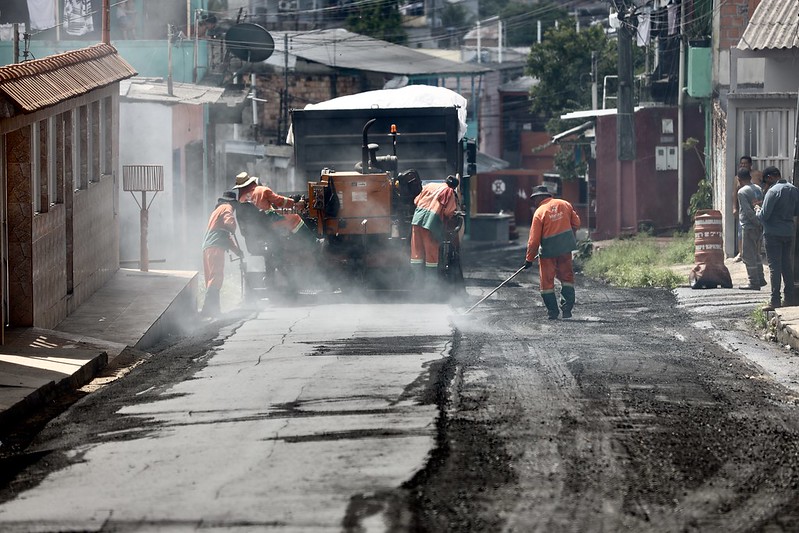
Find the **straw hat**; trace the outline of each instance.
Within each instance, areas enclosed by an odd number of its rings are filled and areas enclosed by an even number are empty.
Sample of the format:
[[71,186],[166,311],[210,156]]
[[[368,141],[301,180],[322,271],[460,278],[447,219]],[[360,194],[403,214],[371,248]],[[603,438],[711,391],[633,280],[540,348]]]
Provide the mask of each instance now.
[[254,176],[249,176],[247,172],[240,172],[236,177],[236,181],[233,189],[238,189],[243,188],[253,183],[257,183],[258,178]]

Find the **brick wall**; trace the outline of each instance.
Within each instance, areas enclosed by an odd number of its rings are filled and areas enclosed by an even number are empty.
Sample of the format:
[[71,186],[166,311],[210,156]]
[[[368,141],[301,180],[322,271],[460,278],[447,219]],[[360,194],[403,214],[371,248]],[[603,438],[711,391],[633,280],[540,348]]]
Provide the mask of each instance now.
[[726,0],[716,9],[719,9],[719,34],[718,47],[722,50],[726,50],[737,45],[755,9],[761,0]]
[[[289,108],[303,109],[307,104],[322,102],[336,97],[348,95],[370,90],[381,89],[383,85],[372,84],[360,76],[338,75],[295,75],[289,76],[288,85],[289,99]],[[285,77],[280,73],[265,75],[259,75],[257,79],[258,97],[269,101],[264,103],[259,103],[259,111],[260,131],[263,136],[272,137],[277,133],[281,117],[281,92],[284,88]],[[282,133],[286,133],[286,125],[281,125],[280,129]]]
[[[4,146],[5,173],[7,182],[8,232],[9,321],[12,326],[53,328],[108,280],[118,268],[118,237],[115,207],[116,181],[112,175],[101,176],[99,172],[100,154],[99,113],[92,114],[98,123],[94,128],[91,162],[76,161],[79,176],[73,176],[72,143],[72,109],[77,108],[84,110],[98,101],[118,91],[118,85],[114,85],[62,105],[60,113],[49,109],[33,115],[23,124],[5,134],[0,146]],[[40,129],[40,190],[32,191],[33,171],[32,132],[35,128]],[[47,129],[43,127],[52,115],[57,132],[51,148]],[[47,169],[52,163],[56,173],[56,191],[49,191]],[[80,145],[88,143],[88,125],[79,124]],[[33,209],[34,194],[42,196],[38,213]],[[105,114],[103,121],[113,122],[116,111]],[[105,124],[104,131],[111,131],[111,124]],[[116,161],[111,161],[111,168],[116,168]],[[83,185],[80,190],[75,190],[78,183]],[[81,154],[89,153],[81,148]]]

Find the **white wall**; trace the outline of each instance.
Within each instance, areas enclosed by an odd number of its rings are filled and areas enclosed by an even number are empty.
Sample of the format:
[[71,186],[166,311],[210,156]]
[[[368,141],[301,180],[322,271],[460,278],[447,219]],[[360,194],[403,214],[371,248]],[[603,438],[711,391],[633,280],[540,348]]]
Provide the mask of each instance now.
[[766,92],[796,92],[799,88],[799,50],[797,50],[794,58],[765,59],[765,86],[764,88]]
[[[758,58],[740,58],[738,61],[738,84],[762,85],[764,81],[765,65],[765,60]],[[719,53],[719,60],[717,66],[718,83],[722,86],[730,86],[730,50],[721,50]]]
[[[152,200],[149,215],[148,247],[150,260],[159,259],[173,260],[188,251],[182,249],[181,243],[177,242],[170,230],[174,226],[172,203],[172,114],[169,106],[153,103],[137,103],[121,100],[120,105],[119,157],[120,167],[118,171],[120,187],[120,260],[138,260],[140,247],[140,210],[131,193],[123,190],[122,165],[151,164],[164,165],[164,190],[155,195],[151,191],[147,193],[148,204]],[[165,268],[168,264],[152,263],[150,269]],[[141,203],[141,192],[135,192],[136,199]],[[139,267],[123,263],[123,266]],[[194,252],[200,257],[200,252]]]

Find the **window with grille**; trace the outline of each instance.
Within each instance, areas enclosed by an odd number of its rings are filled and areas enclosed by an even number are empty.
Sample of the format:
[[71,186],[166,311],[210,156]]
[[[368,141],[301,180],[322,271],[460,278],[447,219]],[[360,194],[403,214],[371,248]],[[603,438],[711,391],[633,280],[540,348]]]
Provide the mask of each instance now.
[[752,156],[753,167],[760,170],[768,166],[775,166],[780,169],[782,173],[790,175],[792,160],[791,152],[794,135],[795,109],[748,109],[739,111],[739,123],[737,144],[738,152],[736,159],[744,155]]

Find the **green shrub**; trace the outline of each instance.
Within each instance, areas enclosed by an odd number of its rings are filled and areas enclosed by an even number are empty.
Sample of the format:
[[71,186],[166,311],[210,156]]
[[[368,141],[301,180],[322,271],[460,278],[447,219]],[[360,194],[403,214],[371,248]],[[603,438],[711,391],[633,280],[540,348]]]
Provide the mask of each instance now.
[[762,306],[761,304],[750,313],[750,322],[755,329],[760,330],[766,330],[769,325],[769,320],[766,312],[762,310]]
[[694,263],[694,241],[695,237],[693,229],[687,232],[680,232],[675,234],[672,240],[666,247],[663,252],[663,257],[666,265],[678,265]]
[[[679,259],[678,263],[683,265],[685,257],[685,241],[688,237],[679,237],[680,244],[674,244],[664,250],[659,247],[654,239],[645,235],[639,235],[631,239],[614,241],[612,245],[594,252],[590,259],[585,263],[584,271],[587,275],[605,280],[615,285],[626,287],[658,287],[673,288],[685,283],[684,277],[672,271],[667,265],[675,264],[674,258]],[[691,243],[690,256],[693,256],[693,247]]]
[[690,197],[689,202],[688,214],[693,219],[697,211],[705,209],[712,209],[713,207],[712,195],[713,191],[711,182],[707,179],[701,179],[698,184],[698,190]]

